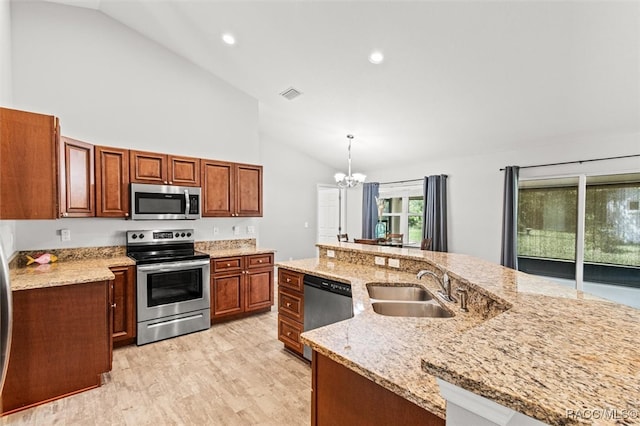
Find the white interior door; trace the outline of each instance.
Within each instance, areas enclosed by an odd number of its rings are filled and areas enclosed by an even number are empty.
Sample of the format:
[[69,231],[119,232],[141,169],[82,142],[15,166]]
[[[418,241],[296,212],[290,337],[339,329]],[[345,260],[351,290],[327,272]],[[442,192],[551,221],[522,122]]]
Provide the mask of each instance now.
[[333,243],[337,242],[337,236],[340,230],[341,211],[340,206],[341,197],[339,188],[331,186],[318,185],[317,195],[318,203],[317,222],[318,224],[317,243]]

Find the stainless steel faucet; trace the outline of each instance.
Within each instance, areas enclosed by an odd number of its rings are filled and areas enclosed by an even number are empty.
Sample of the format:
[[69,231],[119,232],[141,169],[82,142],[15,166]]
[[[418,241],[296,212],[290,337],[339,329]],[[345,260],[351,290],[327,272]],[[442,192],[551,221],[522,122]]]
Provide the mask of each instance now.
[[425,275],[430,275],[436,278],[436,280],[442,289],[438,293],[442,299],[446,300],[446,301],[455,303],[456,299],[452,297],[451,292],[451,284],[447,273],[443,271],[442,279],[435,273],[429,270],[420,270],[417,274],[417,278],[420,279]]

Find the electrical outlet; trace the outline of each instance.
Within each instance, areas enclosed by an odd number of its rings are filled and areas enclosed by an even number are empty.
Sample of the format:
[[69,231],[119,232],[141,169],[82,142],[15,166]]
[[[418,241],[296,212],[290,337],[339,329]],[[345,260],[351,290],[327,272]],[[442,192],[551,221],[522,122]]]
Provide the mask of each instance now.
[[388,265],[391,267],[398,268],[400,267],[400,263],[399,259],[395,259],[389,258],[388,261]]
[[69,229],[61,229],[60,232],[61,237],[61,241],[71,241],[71,233]]
[[247,233],[250,234],[255,234],[255,226],[247,226]]
[[327,250],[327,257],[334,258],[335,258],[335,251],[333,250]]
[[240,227],[236,225],[232,227],[233,233],[233,235],[239,235],[240,233]]
[[217,227],[213,227],[213,233],[214,235],[218,235],[219,233],[219,228]]
[[375,264],[380,266],[384,266],[386,262],[386,258],[385,257],[375,256],[374,261]]
[[308,222],[304,222],[304,228],[309,228],[309,223]]

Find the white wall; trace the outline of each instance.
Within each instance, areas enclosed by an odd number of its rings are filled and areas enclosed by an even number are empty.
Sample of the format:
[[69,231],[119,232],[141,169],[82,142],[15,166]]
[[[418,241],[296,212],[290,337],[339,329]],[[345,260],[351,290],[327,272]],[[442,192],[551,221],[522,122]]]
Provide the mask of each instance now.
[[[261,224],[259,242],[260,246],[278,249],[275,258],[279,261],[312,257],[316,257],[317,215],[317,183],[332,183],[335,170],[310,157],[282,145],[266,136],[261,136],[261,161],[264,166],[264,217]],[[304,227],[306,221],[309,227]]]
[[[509,165],[521,166],[636,154],[640,153],[638,142],[640,134],[611,134],[607,135],[591,135],[569,139],[532,142],[530,149],[490,153],[479,156],[442,159],[426,159],[420,162],[377,171],[368,171],[368,180],[383,182],[421,178],[428,175],[448,174],[449,251],[468,254],[494,262],[500,263],[503,175],[499,169]],[[521,170],[521,176],[533,176],[556,175],[583,170],[598,170],[609,173],[633,171],[640,171],[640,156],[631,159],[593,163],[574,166],[561,166]],[[351,197],[348,206],[351,230],[361,224],[361,199]]]
[[[61,134],[96,144],[259,164],[258,105],[256,100],[97,11],[58,4],[31,2],[12,2],[11,7],[13,97],[15,108],[55,115],[61,119]],[[43,221],[15,221],[16,250],[29,249],[124,244],[124,230],[131,229],[167,228],[176,226],[195,227],[198,240],[256,237],[246,233],[246,225],[259,226],[260,219],[221,218],[179,222],[138,222],[110,219],[67,219]],[[61,228],[71,229],[72,241],[61,243],[58,233]],[[240,236],[230,234],[233,224],[241,227]],[[213,226],[220,228],[220,234],[213,236]],[[0,11],[0,20],[4,9],[4,3]]]

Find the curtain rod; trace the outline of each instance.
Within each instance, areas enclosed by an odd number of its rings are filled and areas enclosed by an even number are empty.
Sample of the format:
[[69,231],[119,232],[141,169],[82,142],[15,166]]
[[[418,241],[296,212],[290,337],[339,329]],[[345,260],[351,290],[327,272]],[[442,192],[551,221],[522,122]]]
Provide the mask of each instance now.
[[[543,167],[560,165],[575,164],[580,164],[588,162],[600,161],[618,159],[628,158],[635,157],[640,157],[640,154],[634,154],[630,155],[620,156],[593,159],[573,161],[561,162],[536,165],[523,166],[519,167],[521,169]],[[506,169],[501,167],[500,171],[504,171]]]
[[381,182],[380,181],[381,186],[383,184],[393,184],[404,183],[417,182],[421,182],[425,179],[422,178],[422,179],[401,180],[401,181]]

